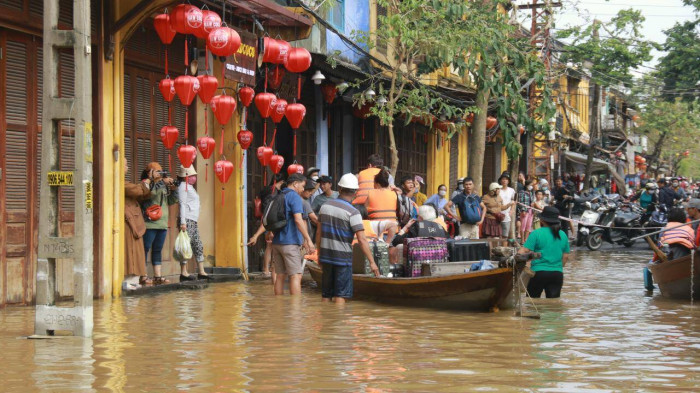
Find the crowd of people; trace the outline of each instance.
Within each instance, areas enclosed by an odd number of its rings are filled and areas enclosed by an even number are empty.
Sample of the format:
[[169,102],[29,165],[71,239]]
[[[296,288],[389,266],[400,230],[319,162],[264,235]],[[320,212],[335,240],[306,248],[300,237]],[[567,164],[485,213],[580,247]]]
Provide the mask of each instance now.
[[[122,286],[126,290],[133,290],[145,286],[168,284],[171,281],[162,274],[162,251],[168,236],[169,214],[169,206],[179,204],[178,229],[188,235],[191,250],[197,265],[198,273],[192,274],[187,272],[187,259],[180,260],[180,281],[187,281],[210,278],[204,269],[203,245],[200,238],[198,224],[200,209],[200,198],[194,186],[197,180],[197,173],[193,167],[187,168],[180,166],[177,175],[177,179],[173,179],[157,162],[150,162],[142,172],[138,183],[125,182],[125,279]],[[153,268],[154,278],[148,277],[146,264],[149,251]],[[125,159],[125,174],[130,170]]]
[[[482,196],[476,193],[473,178],[467,177],[459,180],[457,188],[449,197],[447,185],[438,185],[436,193],[429,196],[423,193],[424,181],[420,176],[406,176],[395,182],[379,155],[373,154],[368,158],[367,167],[356,174],[346,174],[339,180],[335,192],[333,179],[313,167],[304,175],[292,174],[285,180],[279,175],[256,198],[256,215],[262,222],[248,242],[249,247],[256,244],[263,235],[267,244],[263,265],[263,274],[271,277],[276,295],[282,295],[288,279],[290,294],[299,294],[305,259],[317,260],[323,270],[322,297],[324,301],[343,302],[352,296],[352,271],[353,243],[361,249],[373,273],[378,276],[379,269],[369,248],[368,240],[380,239],[388,244],[390,260],[394,263],[398,261],[398,249],[406,239],[421,237],[469,239],[508,237],[512,225],[523,244],[522,252],[535,251],[543,254],[543,258],[532,263],[535,274],[531,295],[538,296],[544,291],[548,297],[558,297],[563,279],[563,269],[569,249],[568,238],[559,219],[560,212],[553,205],[571,193],[564,192],[563,178],[556,181],[557,187],[550,192],[547,181],[530,179],[522,175],[514,189],[506,172],[489,186],[489,192]],[[277,211],[284,211],[283,215],[276,219]],[[511,210],[518,213],[511,219]]]

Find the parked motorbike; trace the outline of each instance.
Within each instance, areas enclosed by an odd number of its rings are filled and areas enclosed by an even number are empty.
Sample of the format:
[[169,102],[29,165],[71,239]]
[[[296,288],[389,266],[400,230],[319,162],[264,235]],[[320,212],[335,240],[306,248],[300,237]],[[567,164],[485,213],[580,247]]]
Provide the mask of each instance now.
[[[596,226],[584,227],[581,229],[586,236],[585,241],[586,246],[591,250],[595,251],[600,249],[604,241],[613,244],[619,244],[630,248],[634,243],[633,238],[644,234],[644,230],[640,228],[641,213],[637,205],[619,202],[619,199],[603,197],[603,201],[595,213],[597,213]],[[588,220],[592,220],[594,217],[590,212]],[[639,228],[637,229],[622,229],[624,228]]]
[[[654,203],[647,210],[642,216],[641,221],[641,225],[646,228],[650,228],[645,230],[645,232],[649,233],[658,231],[661,228],[665,227],[668,223],[667,214],[667,209],[665,205]],[[650,235],[651,239],[657,244],[660,235],[658,234]]]

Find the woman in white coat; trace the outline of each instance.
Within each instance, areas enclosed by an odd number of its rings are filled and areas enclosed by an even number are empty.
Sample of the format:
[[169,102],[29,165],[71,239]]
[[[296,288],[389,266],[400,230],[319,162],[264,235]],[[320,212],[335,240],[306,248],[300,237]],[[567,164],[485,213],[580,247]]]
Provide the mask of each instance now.
[[200,198],[194,186],[197,180],[197,173],[193,167],[185,168],[181,165],[178,174],[179,183],[178,188],[179,205],[180,211],[178,220],[180,229],[187,232],[190,239],[192,250],[198,266],[198,274],[196,275],[187,273],[187,261],[181,261],[181,272],[180,281],[202,279],[207,279],[208,277],[204,270],[204,264],[203,245],[200,238],[198,227],[198,221],[200,210]]

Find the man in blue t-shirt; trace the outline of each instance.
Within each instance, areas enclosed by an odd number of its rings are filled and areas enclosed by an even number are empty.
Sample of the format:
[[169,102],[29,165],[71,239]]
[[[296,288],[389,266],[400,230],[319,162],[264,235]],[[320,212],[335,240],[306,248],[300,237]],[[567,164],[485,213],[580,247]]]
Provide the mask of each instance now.
[[463,179],[463,192],[454,197],[452,201],[458,209],[461,219],[459,230],[460,236],[466,239],[479,239],[479,227],[484,221],[486,211],[486,207],[479,196],[473,192],[474,186],[473,180],[470,176]]
[[307,225],[302,216],[304,211],[303,201],[300,195],[304,188],[307,179],[301,174],[292,174],[287,180],[287,187],[281,191],[285,196],[285,206],[287,225],[274,235],[272,243],[272,256],[274,263],[276,278],[274,288],[275,295],[283,295],[285,278],[289,276],[290,295],[296,295],[301,293],[301,280],[303,272],[303,259],[302,246],[306,249],[306,253],[313,253],[315,248],[307,230]]

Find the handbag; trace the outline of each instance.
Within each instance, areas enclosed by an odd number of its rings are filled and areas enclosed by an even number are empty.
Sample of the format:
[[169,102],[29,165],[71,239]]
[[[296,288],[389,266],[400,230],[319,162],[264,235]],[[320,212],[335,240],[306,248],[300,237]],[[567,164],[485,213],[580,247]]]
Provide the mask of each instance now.
[[497,213],[492,213],[492,214],[497,222],[500,223],[505,219],[505,214],[499,212]]
[[144,214],[146,220],[153,222],[158,221],[163,215],[162,206],[164,197],[165,196],[161,195],[161,200],[160,204],[153,204],[147,207],[143,210]]

